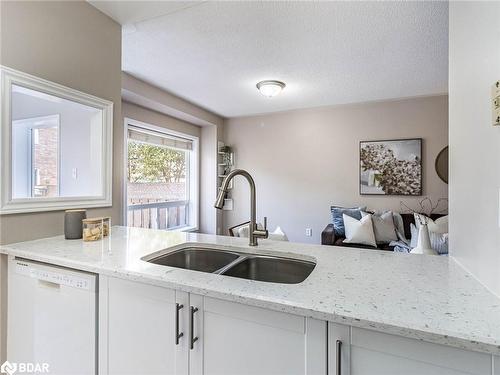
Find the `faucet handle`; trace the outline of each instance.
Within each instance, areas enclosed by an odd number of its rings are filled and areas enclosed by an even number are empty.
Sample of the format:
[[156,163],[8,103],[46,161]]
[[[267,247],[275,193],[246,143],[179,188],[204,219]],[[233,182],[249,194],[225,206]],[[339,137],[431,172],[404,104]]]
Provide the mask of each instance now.
[[255,224],[253,234],[255,238],[268,238],[269,232],[268,234],[267,225],[267,217],[264,217],[264,225],[263,223],[264,228],[259,230],[257,224]]

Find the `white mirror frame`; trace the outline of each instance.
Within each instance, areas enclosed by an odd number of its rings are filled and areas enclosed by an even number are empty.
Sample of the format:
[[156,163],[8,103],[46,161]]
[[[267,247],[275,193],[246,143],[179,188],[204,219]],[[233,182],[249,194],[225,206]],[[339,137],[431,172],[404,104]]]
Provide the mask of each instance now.
[[[1,125],[0,134],[0,164],[1,168],[0,177],[0,215],[19,213],[62,210],[74,208],[108,207],[112,205],[112,145],[113,123],[113,102],[93,96],[4,66],[0,66],[0,83],[1,87],[0,94]],[[11,150],[12,134],[11,97],[12,85],[17,85],[38,91],[102,110],[103,137],[102,142],[103,147],[102,170],[103,191],[100,196],[65,197],[12,199],[12,154]]]

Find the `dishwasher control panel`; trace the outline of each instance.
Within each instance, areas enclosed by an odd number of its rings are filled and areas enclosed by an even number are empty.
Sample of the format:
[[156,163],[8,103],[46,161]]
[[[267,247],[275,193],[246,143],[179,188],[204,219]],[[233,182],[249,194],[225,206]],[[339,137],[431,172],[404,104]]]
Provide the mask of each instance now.
[[73,274],[77,272],[67,271],[61,268],[61,272],[57,272],[57,268],[51,267],[50,268],[43,265],[34,264],[20,260],[17,260],[15,264],[15,273],[43,281],[64,286],[87,290],[91,289],[91,282],[86,278],[75,275]]

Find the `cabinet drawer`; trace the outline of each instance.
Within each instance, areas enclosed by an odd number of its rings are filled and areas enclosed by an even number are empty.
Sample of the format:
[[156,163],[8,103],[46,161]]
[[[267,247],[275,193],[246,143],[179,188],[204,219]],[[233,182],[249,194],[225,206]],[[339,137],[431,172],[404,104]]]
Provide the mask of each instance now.
[[252,306],[205,297],[204,306],[205,313],[213,313],[241,320],[255,323],[285,330],[293,331],[301,334],[305,334],[305,318],[300,316],[266,309]]

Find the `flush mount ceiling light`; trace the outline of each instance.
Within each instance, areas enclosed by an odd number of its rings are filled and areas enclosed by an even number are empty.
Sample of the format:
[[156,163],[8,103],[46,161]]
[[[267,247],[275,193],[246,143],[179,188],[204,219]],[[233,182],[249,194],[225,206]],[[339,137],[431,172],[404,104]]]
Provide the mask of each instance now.
[[261,94],[267,97],[273,97],[279,94],[285,87],[286,86],[284,82],[279,81],[275,80],[263,80],[265,81],[261,81],[256,84],[257,89],[259,90]]

